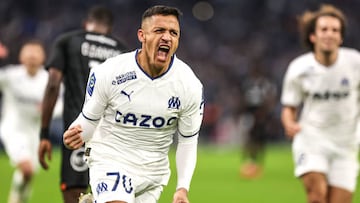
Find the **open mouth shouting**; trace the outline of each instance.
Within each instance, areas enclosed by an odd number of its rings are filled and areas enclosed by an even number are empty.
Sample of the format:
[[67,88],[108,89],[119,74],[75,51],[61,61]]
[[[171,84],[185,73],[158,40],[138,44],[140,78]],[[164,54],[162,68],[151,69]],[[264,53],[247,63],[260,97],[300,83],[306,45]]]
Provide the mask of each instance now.
[[157,56],[158,60],[165,62],[168,56],[170,49],[171,48],[167,45],[160,45],[158,50],[157,52]]

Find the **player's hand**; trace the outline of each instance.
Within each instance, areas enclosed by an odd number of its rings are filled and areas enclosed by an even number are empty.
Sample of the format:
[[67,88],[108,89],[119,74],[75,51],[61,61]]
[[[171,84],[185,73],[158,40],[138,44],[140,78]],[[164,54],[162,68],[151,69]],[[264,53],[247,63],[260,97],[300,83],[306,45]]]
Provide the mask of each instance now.
[[173,197],[173,202],[171,203],[189,203],[188,196],[188,191],[184,188],[179,188],[175,193]]
[[288,138],[293,139],[294,137],[301,129],[300,125],[296,122],[288,122],[285,126],[284,124],[285,133]]
[[70,149],[75,150],[73,149],[78,149],[83,146],[84,142],[81,135],[82,131],[82,129],[80,125],[76,125],[76,126],[71,127],[63,133],[63,141],[65,146]]
[[49,139],[41,139],[40,144],[38,150],[38,157],[41,165],[46,171],[49,167],[46,161],[46,157],[44,156],[47,156],[47,158],[50,162],[51,161],[52,153],[52,145]]

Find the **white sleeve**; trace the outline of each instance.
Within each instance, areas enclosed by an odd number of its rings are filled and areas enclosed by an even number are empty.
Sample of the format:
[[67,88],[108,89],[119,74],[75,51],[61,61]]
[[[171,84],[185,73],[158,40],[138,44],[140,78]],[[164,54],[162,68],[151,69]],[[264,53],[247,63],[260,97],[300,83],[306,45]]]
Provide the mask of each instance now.
[[104,65],[103,64],[92,69],[91,69],[86,90],[86,96],[84,104],[82,111],[83,115],[90,120],[100,120],[100,119],[103,115],[105,109],[107,105],[108,92],[107,91],[111,88],[106,86],[108,83],[105,76],[104,71],[101,71],[101,69],[106,69],[106,67],[100,67]]
[[303,99],[303,92],[300,80],[299,75],[298,73],[294,72],[294,70],[298,69],[296,65],[290,64],[284,78],[283,83],[282,91],[281,100],[282,105],[295,106],[299,106]]
[[52,118],[57,118],[62,117],[63,113],[64,99],[64,86],[62,82],[60,88],[60,89],[57,101],[55,105],[53,113]]
[[97,125],[98,125],[99,121],[100,120],[97,120],[93,121],[88,119],[81,113],[80,113],[76,120],[71,124],[69,128],[76,125],[80,125],[81,126],[83,131],[82,131],[81,135],[84,142],[85,142],[89,141],[92,137]]
[[183,188],[185,188],[188,192],[189,190],[191,181],[195,168],[197,160],[197,150],[198,138],[198,134],[195,135],[191,137],[184,137],[180,134],[179,133],[178,139],[178,143],[176,152],[176,156],[177,180],[177,185],[176,189]]
[[203,89],[202,84],[198,81],[196,81],[188,91],[186,95],[187,99],[186,100],[185,108],[181,111],[178,123],[178,129],[180,133],[181,134],[186,137],[187,136],[192,136],[199,132],[203,118],[204,102],[203,93]]
[[79,125],[81,126],[83,131],[82,134],[83,139],[85,142],[91,139],[96,128],[98,124],[104,113],[107,103],[107,92],[106,83],[107,85],[105,74],[102,73],[105,71],[99,71],[99,66],[90,70],[92,71],[90,72],[86,90],[86,96],[84,104],[82,111],[78,117],[70,126]]

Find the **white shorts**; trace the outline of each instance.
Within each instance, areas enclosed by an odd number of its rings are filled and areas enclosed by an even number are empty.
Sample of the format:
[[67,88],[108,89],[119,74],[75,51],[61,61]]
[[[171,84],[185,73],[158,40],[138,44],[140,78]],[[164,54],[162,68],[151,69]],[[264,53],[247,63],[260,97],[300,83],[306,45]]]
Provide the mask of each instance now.
[[309,140],[300,135],[294,137],[292,148],[295,167],[295,176],[299,177],[309,172],[319,172],[326,175],[329,185],[345,189],[352,192],[355,191],[359,167],[357,156],[357,150],[351,149],[351,147],[340,147],[336,144],[324,139],[322,141],[316,140]]
[[5,150],[10,159],[12,165],[16,166],[17,165],[21,162],[26,160],[30,160],[33,164],[33,166],[35,170],[39,167],[38,160],[38,154],[39,138],[34,136],[30,134],[32,133],[27,134],[18,132],[12,132],[14,133],[2,134],[1,133],[1,138],[5,148]]
[[156,203],[159,198],[164,186],[161,182],[163,182],[164,178],[168,180],[168,175],[164,176],[155,176],[147,177],[132,173],[124,169],[120,166],[115,163],[104,165],[92,164],[89,169],[90,177],[90,183],[93,195],[97,203],[103,203],[108,201],[112,201],[116,200],[125,201],[128,203]]

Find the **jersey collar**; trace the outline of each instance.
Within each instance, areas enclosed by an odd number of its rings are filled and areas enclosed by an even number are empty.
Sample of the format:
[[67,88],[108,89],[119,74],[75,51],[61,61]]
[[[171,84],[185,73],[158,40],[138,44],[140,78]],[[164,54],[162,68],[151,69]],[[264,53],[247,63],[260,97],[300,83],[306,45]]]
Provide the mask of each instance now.
[[168,73],[172,66],[175,56],[175,53],[171,58],[171,60],[168,68],[165,72],[160,75],[156,77],[152,77],[147,73],[143,70],[137,60],[137,56],[140,50],[141,49],[136,49],[135,56],[135,60],[138,67],[149,79],[154,80],[162,77],[167,73]]

